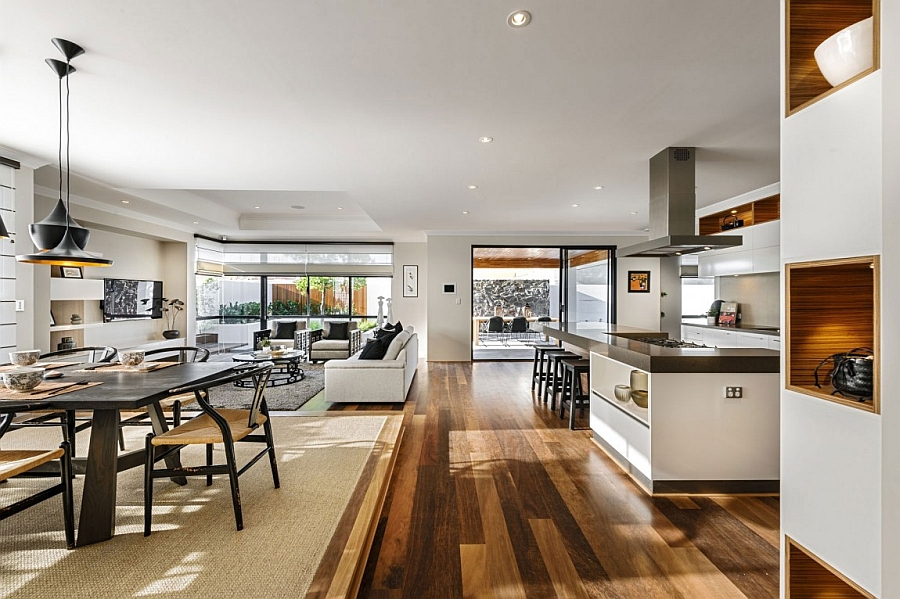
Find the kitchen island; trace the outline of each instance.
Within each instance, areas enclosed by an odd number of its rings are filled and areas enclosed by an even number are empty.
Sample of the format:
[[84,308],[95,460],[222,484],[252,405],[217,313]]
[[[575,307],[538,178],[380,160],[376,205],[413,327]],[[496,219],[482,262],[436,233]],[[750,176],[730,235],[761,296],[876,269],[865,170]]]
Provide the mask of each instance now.
[[[780,353],[766,349],[670,348],[653,345],[638,339],[666,337],[662,333],[603,323],[544,324],[544,333],[590,354],[590,421],[593,439],[651,494],[678,493],[777,493],[779,486],[779,422]],[[646,374],[650,405],[644,409],[630,400],[616,400],[615,385],[629,385],[632,371]],[[726,394],[726,387],[740,387],[740,396]]]

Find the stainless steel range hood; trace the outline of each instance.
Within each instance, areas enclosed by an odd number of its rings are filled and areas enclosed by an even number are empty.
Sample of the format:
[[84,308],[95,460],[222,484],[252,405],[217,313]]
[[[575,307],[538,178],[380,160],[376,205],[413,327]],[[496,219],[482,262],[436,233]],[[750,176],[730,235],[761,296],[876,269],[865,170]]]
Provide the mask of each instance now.
[[669,147],[650,159],[650,241],[623,248],[617,250],[617,256],[667,257],[697,253],[709,250],[740,246],[742,242],[742,236],[703,236],[695,234],[695,147]]

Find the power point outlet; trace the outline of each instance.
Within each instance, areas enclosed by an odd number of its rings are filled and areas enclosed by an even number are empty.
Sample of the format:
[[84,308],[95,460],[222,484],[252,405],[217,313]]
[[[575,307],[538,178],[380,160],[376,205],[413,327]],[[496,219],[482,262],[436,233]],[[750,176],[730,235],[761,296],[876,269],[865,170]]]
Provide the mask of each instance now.
[[25,300],[17,300],[19,299],[15,300],[15,311],[18,312],[24,312],[25,310]]
[[743,388],[739,386],[726,386],[725,389],[725,398],[742,398],[743,394]]
[[456,302],[455,300],[456,305],[461,305],[461,298],[456,298]]

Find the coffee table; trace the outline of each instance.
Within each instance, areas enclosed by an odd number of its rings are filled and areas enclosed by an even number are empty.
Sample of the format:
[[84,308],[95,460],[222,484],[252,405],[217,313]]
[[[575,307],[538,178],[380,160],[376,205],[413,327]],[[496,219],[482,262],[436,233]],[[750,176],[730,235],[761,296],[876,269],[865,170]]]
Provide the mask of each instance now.
[[[267,386],[272,387],[290,384],[300,381],[304,378],[304,370],[299,366],[303,353],[296,350],[290,350],[276,356],[270,353],[264,353],[260,352],[237,354],[233,356],[233,361],[247,363],[272,362],[274,366]],[[235,387],[253,387],[252,380],[239,380],[234,382]]]

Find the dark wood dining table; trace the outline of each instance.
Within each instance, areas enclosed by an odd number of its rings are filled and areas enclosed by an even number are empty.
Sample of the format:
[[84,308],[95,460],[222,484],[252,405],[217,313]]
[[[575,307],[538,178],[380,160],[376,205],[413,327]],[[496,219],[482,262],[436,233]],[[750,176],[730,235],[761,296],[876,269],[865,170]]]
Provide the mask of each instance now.
[[[110,539],[114,535],[117,473],[144,464],[144,450],[118,453],[119,412],[147,408],[154,433],[159,434],[169,429],[158,401],[170,396],[170,390],[216,378],[220,374],[230,370],[235,366],[231,362],[185,363],[148,372],[124,372],[106,371],[100,368],[86,372],[74,372],[88,364],[62,369],[66,376],[59,381],[75,383],[81,381],[101,382],[102,384],[80,389],[44,400],[48,408],[70,411],[91,411],[91,432],[87,458],[75,458],[73,465],[77,474],[85,474],[76,545],[82,546]],[[170,468],[180,466],[177,454],[173,454],[165,460]],[[171,479],[180,484],[186,484],[186,478]]]

